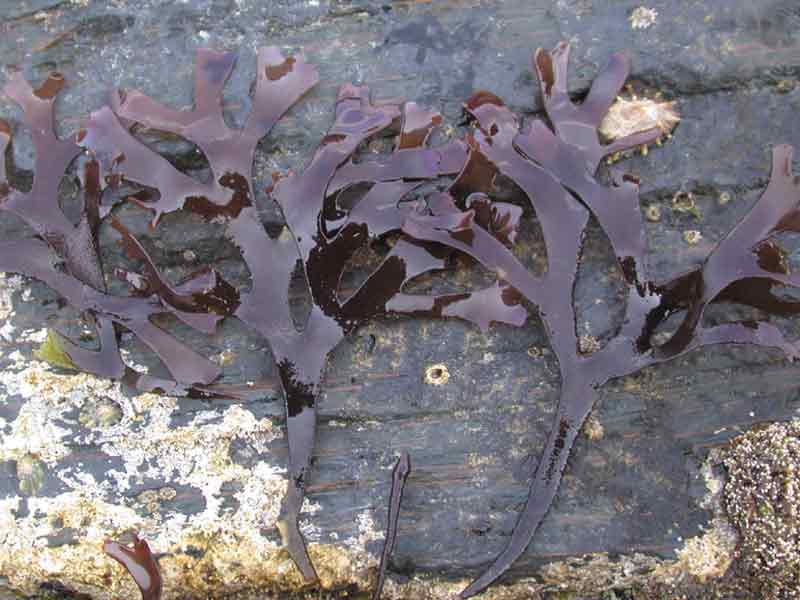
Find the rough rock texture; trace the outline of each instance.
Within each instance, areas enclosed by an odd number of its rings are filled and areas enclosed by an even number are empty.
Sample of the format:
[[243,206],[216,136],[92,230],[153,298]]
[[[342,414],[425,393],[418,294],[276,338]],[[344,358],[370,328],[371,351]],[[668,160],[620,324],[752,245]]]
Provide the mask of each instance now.
[[[574,91],[579,94],[614,50],[630,48],[636,93],[675,99],[683,118],[671,141],[624,163],[642,179],[642,209],[647,219],[653,267],[666,276],[698,263],[744,213],[766,183],[771,143],[800,144],[800,13],[795,2],[562,0],[342,2],[229,0],[163,1],[21,0],[0,5],[2,80],[17,65],[34,81],[56,68],[70,81],[57,109],[59,133],[75,132],[83,116],[103,103],[108,85],[137,88],[173,107],[190,105],[193,48],[204,46],[240,50],[239,62],[225,95],[231,118],[247,115],[256,47],[274,43],[320,66],[321,84],[281,122],[256,157],[256,175],[266,187],[271,172],[296,166],[307,157],[329,124],[337,85],[349,81],[368,83],[383,98],[406,98],[441,110],[457,136],[462,102],[477,87],[495,91],[518,113],[529,109],[537,87],[528,66],[532,49],[566,39],[573,43]],[[297,591],[300,580],[273,527],[283,490],[287,453],[277,392],[247,403],[190,401],[149,395],[128,398],[116,384],[50,367],[33,356],[50,327],[79,334],[83,325],[44,285],[6,275],[0,288],[0,587],[35,595],[66,587],[98,598],[135,597],[133,585],[100,549],[103,538],[138,529],[160,556],[168,597],[206,597],[238,592],[267,598],[268,590]],[[537,457],[547,433],[560,381],[536,319],[520,330],[496,325],[486,335],[461,323],[404,319],[371,323],[338,348],[327,371],[315,462],[309,486],[304,530],[325,586],[352,594],[371,585],[384,528],[392,465],[400,450],[411,451],[414,468],[405,490],[401,525],[386,595],[391,598],[442,598],[461,588],[504,545],[528,490],[520,465]],[[511,599],[570,593],[577,597],[712,597],[732,559],[736,540],[720,509],[719,454],[730,438],[761,423],[790,419],[800,407],[795,381],[800,370],[774,353],[729,347],[706,350],[607,385],[567,470],[558,499],[531,547],[491,597]],[[228,280],[245,285],[247,276],[234,248],[220,241],[220,229],[183,214],[168,215],[157,230],[148,230],[146,214],[126,206],[119,214],[175,280],[202,264],[213,264]],[[580,323],[587,343],[601,343],[620,315],[608,241],[596,231],[585,248],[577,292]],[[276,373],[262,341],[231,318],[210,338],[174,325],[177,335],[222,365],[227,383],[271,380]],[[15,124],[16,181],[29,182],[33,152],[15,105],[0,98],[0,114]],[[203,172],[203,157],[184,141],[144,132],[145,139],[182,168]],[[112,266],[121,260],[114,235],[106,225],[101,232],[104,259]],[[427,286],[468,285],[474,271],[462,268]],[[152,356],[127,339],[128,360],[156,369]],[[27,234],[20,223],[3,214],[0,234],[6,240]],[[449,377],[443,385],[426,384],[426,370],[444,364]],[[524,239],[529,258],[542,248],[535,232]],[[277,220],[277,210],[261,197],[265,223]],[[800,334],[800,322],[781,325]]]
[[734,440],[732,449],[725,461],[729,474],[725,495],[725,505],[727,513],[741,534],[742,539],[740,551],[743,566],[755,582],[754,589],[765,598],[797,598],[800,594],[800,522],[797,517],[800,506],[797,470],[800,466],[800,422],[795,421],[787,424],[777,424],[751,432]]

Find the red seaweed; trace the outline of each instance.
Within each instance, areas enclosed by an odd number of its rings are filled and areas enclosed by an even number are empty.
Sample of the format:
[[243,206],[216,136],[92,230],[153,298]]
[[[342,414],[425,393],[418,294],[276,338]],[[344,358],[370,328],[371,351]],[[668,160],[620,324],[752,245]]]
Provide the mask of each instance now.
[[[656,140],[663,132],[656,128],[602,145],[596,129],[628,76],[628,58],[618,53],[597,77],[583,103],[574,103],[567,93],[568,45],[562,43],[550,52],[537,50],[534,60],[550,125],[537,119],[525,130],[497,96],[479,91],[464,106],[477,125],[467,165],[449,191],[453,198],[444,210],[433,210],[431,216],[409,215],[403,230],[419,240],[438,242],[468,254],[499,275],[537,309],[559,364],[562,382],[559,403],[547,444],[531,477],[529,498],[505,547],[490,566],[461,593],[460,598],[475,596],[500,577],[527,548],[555,498],[573,444],[597,397],[597,389],[610,380],[677,357],[699,347],[722,343],[749,344],[780,349],[791,360],[799,355],[796,345],[787,341],[776,326],[766,321],[747,321],[708,326],[701,321],[705,310],[711,302],[736,302],[780,314],[798,313],[798,303],[782,299],[773,289],[798,285],[800,279],[789,273],[771,236],[782,231],[798,231],[800,185],[791,172],[791,147],[775,146],[770,183],[753,208],[716,247],[700,267],[661,283],[649,278],[645,260],[647,245],[640,209],[636,179],[612,168],[610,185],[601,184],[595,176],[602,157]],[[617,334],[598,350],[586,355],[579,350],[573,296],[579,258],[589,216],[594,216],[609,239],[628,288],[626,314]],[[496,174],[505,175],[520,187],[540,221],[548,257],[548,272],[538,277],[527,270],[493,232],[495,222],[488,217],[485,197],[479,205],[466,201],[454,212],[455,201],[480,182],[482,192],[491,192]],[[652,339],[659,325],[674,313],[684,313],[682,324],[667,342],[657,345]]]
[[[216,383],[220,368],[153,323],[156,316],[170,314],[201,333],[213,333],[221,319],[235,317],[267,339],[285,399],[290,481],[278,521],[284,544],[307,582],[317,578],[297,523],[308,480],[316,433],[316,407],[328,354],[347,336],[368,320],[391,314],[463,319],[485,330],[494,322],[523,325],[530,304],[537,309],[560,367],[562,385],[555,420],[539,463],[531,472],[530,494],[504,551],[460,596],[473,597],[501,576],[526,549],[553,502],[576,438],[604,383],[708,345],[731,343],[775,347],[794,359],[798,348],[767,320],[706,325],[703,318],[710,303],[735,302],[778,315],[796,314],[800,303],[781,296],[781,288],[799,285],[773,237],[783,231],[800,232],[800,185],[791,172],[792,148],[775,146],[770,181],[757,203],[699,266],[668,281],[654,281],[646,265],[647,244],[635,178],[612,167],[608,185],[596,178],[602,158],[656,140],[663,132],[656,128],[603,144],[598,133],[600,123],[629,74],[628,58],[615,54],[579,104],[567,94],[568,45],[562,43],[549,53],[540,49],[533,55],[548,121],[535,120],[525,128],[497,95],[477,91],[464,105],[476,128],[465,140],[429,147],[430,136],[442,116],[410,102],[401,105],[372,103],[368,87],[341,86],[332,125],[302,170],[275,178],[268,192],[285,219],[280,233],[270,235],[256,212],[252,168],[257,144],[318,79],[317,70],[301,58],[285,57],[275,47],[260,50],[252,111],[241,130],[229,127],[222,115],[222,91],[235,63],[234,54],[201,49],[196,56],[194,108],[173,110],[136,91],[113,92],[111,104],[94,113],[75,139],[58,139],[53,130],[53,107],[65,79],[55,72],[35,90],[16,72],[3,91],[23,108],[37,157],[31,191],[12,189],[0,160],[0,209],[15,213],[33,229],[33,237],[0,243],[0,269],[39,279],[96,325],[98,349],[87,348],[59,334],[59,344],[76,367],[100,376],[123,380],[138,389],[201,398],[253,398],[265,389]],[[130,195],[129,200],[151,213],[154,228],[166,213],[182,210],[225,223],[225,235],[237,246],[250,273],[250,285],[238,290],[209,267],[174,285],[161,272],[145,248],[102,200],[104,189],[125,181],[155,190]],[[592,215],[607,235],[628,289],[624,321],[606,345],[588,354],[579,350],[573,293],[587,223]],[[405,286],[417,276],[444,268],[452,251],[466,253],[498,276],[495,283],[478,291],[432,295],[408,293]],[[541,225],[549,261],[545,275],[534,275],[513,254],[523,209],[493,199],[498,174],[510,179],[524,192]],[[193,178],[136,139],[131,129],[138,124],[184,137],[203,151],[213,175],[209,183]],[[109,293],[98,247],[97,232],[106,218],[119,235],[125,254],[142,265],[142,273],[116,273],[132,285],[128,296]],[[108,541],[103,549],[131,571],[146,600],[161,597],[161,577],[146,542],[135,538],[133,549]],[[355,251],[388,235],[398,237],[383,260],[349,298],[340,296],[341,279]],[[121,328],[132,332],[160,358],[172,379],[150,377],[124,364],[117,341]],[[375,597],[380,595],[397,530],[400,502],[410,462],[404,453],[394,470],[387,529]],[[76,160],[83,197],[82,217],[74,224],[60,208],[58,186]],[[289,285],[298,262],[313,305],[304,323],[295,328],[289,305]],[[369,160],[356,159],[364,141],[396,133],[392,151]],[[683,316],[678,328],[665,343],[655,344],[654,333],[674,314]],[[422,185],[453,174],[450,188],[423,196]],[[0,151],[11,144],[11,126],[0,120]]]
[[[98,351],[88,350],[59,335],[59,340],[74,364],[81,369],[102,376],[120,379],[126,377],[133,383],[139,383],[139,376],[123,364],[117,344],[116,325],[124,327],[136,335],[160,357],[178,384],[210,384],[220,373],[216,366],[152,323],[151,317],[175,310],[164,298],[155,294],[139,297],[121,297],[108,294],[97,246],[97,231],[100,222],[99,205],[102,183],[99,166],[95,160],[85,161],[82,171],[84,209],[79,223],[75,226],[64,214],[59,204],[58,186],[67,169],[82,151],[72,140],[59,140],[53,132],[53,105],[64,82],[62,75],[52,73],[38,89],[32,88],[19,73],[15,73],[2,91],[22,107],[31,130],[36,159],[32,189],[28,192],[13,189],[7,181],[4,167],[0,173],[0,210],[14,212],[38,234],[34,237],[0,244],[0,270],[19,273],[39,279],[55,290],[77,309],[85,311],[90,319],[96,321],[101,345]],[[3,121],[0,130],[0,150],[6,151],[11,142],[11,128]],[[205,312],[203,298],[208,290],[198,289],[195,304],[186,308],[196,313]],[[158,386],[151,378],[148,385]]]
[[392,473],[392,483],[389,501],[389,508],[387,520],[387,530],[378,570],[378,579],[372,596],[373,600],[380,600],[385,580],[386,571],[396,540],[400,508],[403,493],[406,481],[411,471],[411,463],[409,453],[404,451],[397,461]]
[[127,571],[140,589],[142,600],[161,600],[163,587],[162,577],[157,562],[145,540],[140,539],[137,535],[133,535],[133,545],[129,546],[113,540],[108,540],[103,544],[103,549],[106,554],[121,564]]
[[[181,319],[200,330],[212,330],[215,315],[235,316],[268,340],[285,396],[290,482],[277,523],[287,548],[307,582],[317,579],[297,523],[305,492],[316,429],[316,404],[327,356],[343,338],[369,319],[390,313],[463,318],[485,328],[494,320],[519,324],[527,317],[516,296],[498,285],[472,293],[431,296],[404,293],[403,288],[413,277],[445,267],[443,258],[426,244],[400,238],[379,266],[347,300],[337,294],[347,262],[358,248],[390,233],[399,233],[407,216],[425,206],[418,201],[401,202],[425,181],[460,172],[468,151],[458,140],[439,148],[426,148],[430,133],[442,117],[410,102],[402,106],[372,104],[368,87],[341,86],[336,104],[334,123],[303,170],[277,179],[269,191],[286,219],[283,231],[274,238],[267,234],[252,201],[255,196],[251,175],[256,144],[288,109],[317,82],[316,69],[300,58],[284,58],[275,47],[260,50],[253,111],[242,130],[229,129],[222,116],[221,91],[235,61],[232,54],[200,50],[195,65],[195,108],[176,112],[137,92],[117,93],[113,105],[93,114],[79,141],[103,167],[106,177],[113,181],[127,181],[156,189],[159,198],[138,203],[152,212],[155,227],[163,214],[181,209],[226,221],[226,235],[237,245],[250,272],[250,289],[235,291],[218,277],[210,277],[199,297],[185,289],[172,289],[159,274],[144,250],[119,222],[113,224],[122,234],[128,251],[146,264],[146,292],[155,296]],[[214,176],[211,183],[202,183],[182,173],[137,140],[129,130],[136,123],[185,137],[205,153]],[[288,298],[289,282],[298,260],[314,306],[300,329],[293,327]],[[352,161],[360,145],[374,136],[385,134],[399,118],[401,123],[394,151],[373,161]],[[338,205],[340,192],[364,183],[371,185],[349,210]]]

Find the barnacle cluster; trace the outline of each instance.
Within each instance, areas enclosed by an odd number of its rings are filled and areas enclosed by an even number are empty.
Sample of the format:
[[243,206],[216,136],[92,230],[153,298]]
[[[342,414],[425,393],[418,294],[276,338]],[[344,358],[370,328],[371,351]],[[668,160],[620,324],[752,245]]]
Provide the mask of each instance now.
[[800,476],[800,419],[787,423],[776,423],[764,428],[754,430],[735,439],[724,463],[729,474],[724,491],[724,503],[729,518],[739,531],[741,538],[738,556],[747,574],[760,596],[766,600],[776,600],[800,598]]

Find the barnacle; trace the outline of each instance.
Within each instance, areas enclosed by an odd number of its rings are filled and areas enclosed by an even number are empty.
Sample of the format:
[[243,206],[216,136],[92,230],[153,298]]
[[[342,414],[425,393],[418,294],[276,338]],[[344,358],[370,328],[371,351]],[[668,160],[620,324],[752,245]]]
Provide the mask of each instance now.
[[425,371],[425,383],[431,385],[435,385],[437,386],[446,384],[449,380],[450,376],[449,370],[446,364],[438,363],[427,367]]
[[689,245],[695,245],[699,243],[702,239],[702,235],[700,231],[696,230],[687,230],[682,233],[682,237],[685,242]]
[[629,99],[624,97],[617,97],[600,123],[598,131],[604,139],[611,141],[622,138],[647,129],[657,128],[662,132],[662,136],[669,135],[681,120],[674,101],[665,101],[634,96]]
[[797,472],[800,468],[800,421],[778,423],[735,438],[724,461],[728,474],[724,490],[725,505],[728,516],[740,532],[743,563],[761,596],[768,599],[796,598],[800,587],[800,522],[798,512],[800,508],[800,492]]

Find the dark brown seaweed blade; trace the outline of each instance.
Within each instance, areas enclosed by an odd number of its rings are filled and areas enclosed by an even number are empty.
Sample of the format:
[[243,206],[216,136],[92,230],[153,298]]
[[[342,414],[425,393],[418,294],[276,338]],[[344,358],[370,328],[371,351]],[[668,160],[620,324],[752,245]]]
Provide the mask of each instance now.
[[386,571],[396,540],[401,502],[406,481],[411,471],[411,464],[409,452],[403,452],[397,461],[392,473],[392,485],[390,494],[386,536],[381,555],[378,572],[378,578],[372,600],[380,600],[385,580]]
[[[472,188],[491,193],[496,173],[514,180],[532,204],[542,229],[548,256],[548,271],[540,277],[533,276],[500,241],[503,229],[503,211],[491,212],[489,200],[483,195],[461,205],[467,210],[454,211],[445,197],[439,199],[432,215],[413,214],[408,217],[402,229],[417,240],[437,242],[465,252],[496,273],[530,303],[537,306],[560,367],[562,384],[555,421],[540,461],[532,473],[529,498],[506,545],[492,564],[460,594],[463,599],[478,594],[504,573],[525,550],[551,506],[575,440],[596,399],[598,388],[612,378],[623,376],[703,346],[727,343],[750,344],[779,349],[791,360],[798,356],[798,349],[776,326],[764,321],[737,322],[705,327],[701,321],[706,307],[713,302],[740,302],[778,314],[796,314],[800,305],[776,294],[780,286],[797,286],[800,278],[790,273],[771,237],[783,230],[797,231],[800,185],[791,172],[791,148],[775,146],[770,184],[754,207],[717,246],[699,268],[662,283],[650,279],[644,258],[647,250],[636,179],[612,170],[611,185],[602,185],[594,176],[602,156],[655,139],[659,130],[648,130],[603,146],[596,129],[628,75],[628,60],[616,54],[608,67],[599,74],[583,104],[572,103],[566,88],[568,46],[562,43],[551,52],[538,50],[533,57],[552,130],[540,120],[521,132],[517,118],[491,92],[477,92],[464,106],[479,126],[470,142],[470,158],[449,192],[457,199],[466,197]],[[595,217],[609,238],[629,290],[625,318],[619,331],[603,348],[585,356],[578,349],[572,296],[581,246],[590,213]],[[659,325],[677,310],[686,312],[682,324],[666,344],[655,346],[652,339]]]

